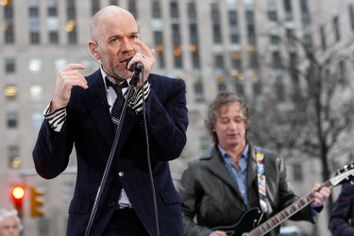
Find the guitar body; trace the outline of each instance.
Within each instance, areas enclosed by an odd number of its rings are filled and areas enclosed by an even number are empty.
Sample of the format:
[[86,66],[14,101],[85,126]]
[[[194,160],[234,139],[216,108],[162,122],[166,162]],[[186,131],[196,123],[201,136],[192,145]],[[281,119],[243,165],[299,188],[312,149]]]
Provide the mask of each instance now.
[[212,228],[213,231],[217,230],[224,231],[226,232],[228,236],[242,236],[247,235],[247,233],[254,229],[259,223],[262,217],[262,212],[257,208],[253,208],[242,214],[242,215],[238,221],[235,224],[227,226],[220,226]]

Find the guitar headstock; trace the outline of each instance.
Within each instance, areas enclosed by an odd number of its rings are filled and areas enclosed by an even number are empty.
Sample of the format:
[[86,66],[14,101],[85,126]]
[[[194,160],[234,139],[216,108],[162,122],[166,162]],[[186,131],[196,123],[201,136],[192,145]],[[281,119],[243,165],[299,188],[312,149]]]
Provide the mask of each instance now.
[[348,165],[346,165],[341,169],[337,170],[335,177],[331,178],[329,181],[331,182],[332,186],[335,186],[339,184],[342,184],[343,182],[352,181],[354,180],[354,162]]

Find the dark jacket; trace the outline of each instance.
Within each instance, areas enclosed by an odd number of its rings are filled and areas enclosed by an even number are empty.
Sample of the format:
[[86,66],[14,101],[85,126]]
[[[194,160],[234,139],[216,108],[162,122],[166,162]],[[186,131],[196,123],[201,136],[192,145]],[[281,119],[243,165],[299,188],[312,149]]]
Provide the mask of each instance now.
[[[67,109],[67,119],[60,133],[53,132],[45,120],[42,126],[33,153],[36,170],[43,177],[49,179],[57,176],[64,171],[68,164],[74,143],[77,156],[77,180],[74,195],[70,205],[67,229],[67,235],[79,236],[84,234],[85,230],[93,204],[114,137],[114,128],[112,123],[101,73],[99,70],[86,78],[88,82],[88,90],[74,86]],[[182,217],[180,208],[181,200],[172,182],[168,161],[178,158],[186,142],[186,131],[188,123],[184,81],[151,74],[148,79],[152,89],[146,101],[146,112],[150,144],[151,162],[158,207],[159,221],[161,235],[183,235]],[[148,170],[146,146],[142,118],[135,113],[132,109],[128,108],[121,135],[116,151],[116,155],[112,165],[107,184],[100,202],[95,222],[92,228],[92,235],[101,235],[111,216],[116,206],[121,188],[125,190],[136,213],[150,235],[156,235],[152,194]]]
[[[191,162],[187,170],[184,172],[181,183],[181,194],[183,202],[182,208],[184,216],[184,221],[185,235],[188,236],[196,235],[201,236],[208,235],[212,232],[211,228],[219,226],[232,225],[236,223],[243,213],[247,210],[243,203],[242,197],[229,172],[226,167],[216,145],[208,150],[197,161]],[[264,154],[264,164],[266,180],[267,197],[266,200],[269,208],[268,215],[264,217],[266,219],[273,215],[295,201],[297,197],[293,192],[287,180],[285,166],[281,158],[268,151],[250,145],[250,149],[248,159],[247,174],[248,201],[250,208],[259,207],[259,203],[255,153],[256,149]],[[309,206],[293,217],[294,220],[304,220],[313,221]],[[273,231],[271,235],[278,235],[279,228]]]
[[335,203],[334,207],[332,210],[329,223],[329,228],[333,236],[350,236],[354,235],[354,186],[349,182],[343,185],[341,192]]

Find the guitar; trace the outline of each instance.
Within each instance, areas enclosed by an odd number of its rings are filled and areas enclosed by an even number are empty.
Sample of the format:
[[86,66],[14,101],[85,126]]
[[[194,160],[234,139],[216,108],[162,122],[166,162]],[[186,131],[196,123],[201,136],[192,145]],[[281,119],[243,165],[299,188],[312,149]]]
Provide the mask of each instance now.
[[[262,224],[258,225],[263,215],[261,211],[257,208],[253,208],[244,213],[240,218],[234,225],[228,226],[220,226],[212,228],[212,230],[218,230],[225,231],[228,236],[261,236],[266,234],[278,226],[289,218],[308,205],[315,199],[314,195],[315,191],[312,192],[300,198],[296,201],[264,222]],[[354,162],[349,165],[344,166],[342,169],[338,170],[335,176],[322,184],[320,188],[325,187],[332,188],[346,181],[349,181],[354,175]]]

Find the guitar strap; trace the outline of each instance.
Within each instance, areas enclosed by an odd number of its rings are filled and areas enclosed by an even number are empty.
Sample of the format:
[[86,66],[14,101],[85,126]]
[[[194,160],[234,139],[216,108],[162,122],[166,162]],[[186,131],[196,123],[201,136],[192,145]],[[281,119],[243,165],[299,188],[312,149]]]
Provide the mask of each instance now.
[[266,198],[266,180],[264,164],[264,154],[260,152],[257,151],[256,154],[256,164],[257,178],[258,186],[259,200],[259,204],[261,209],[263,213],[266,213],[268,210]]

